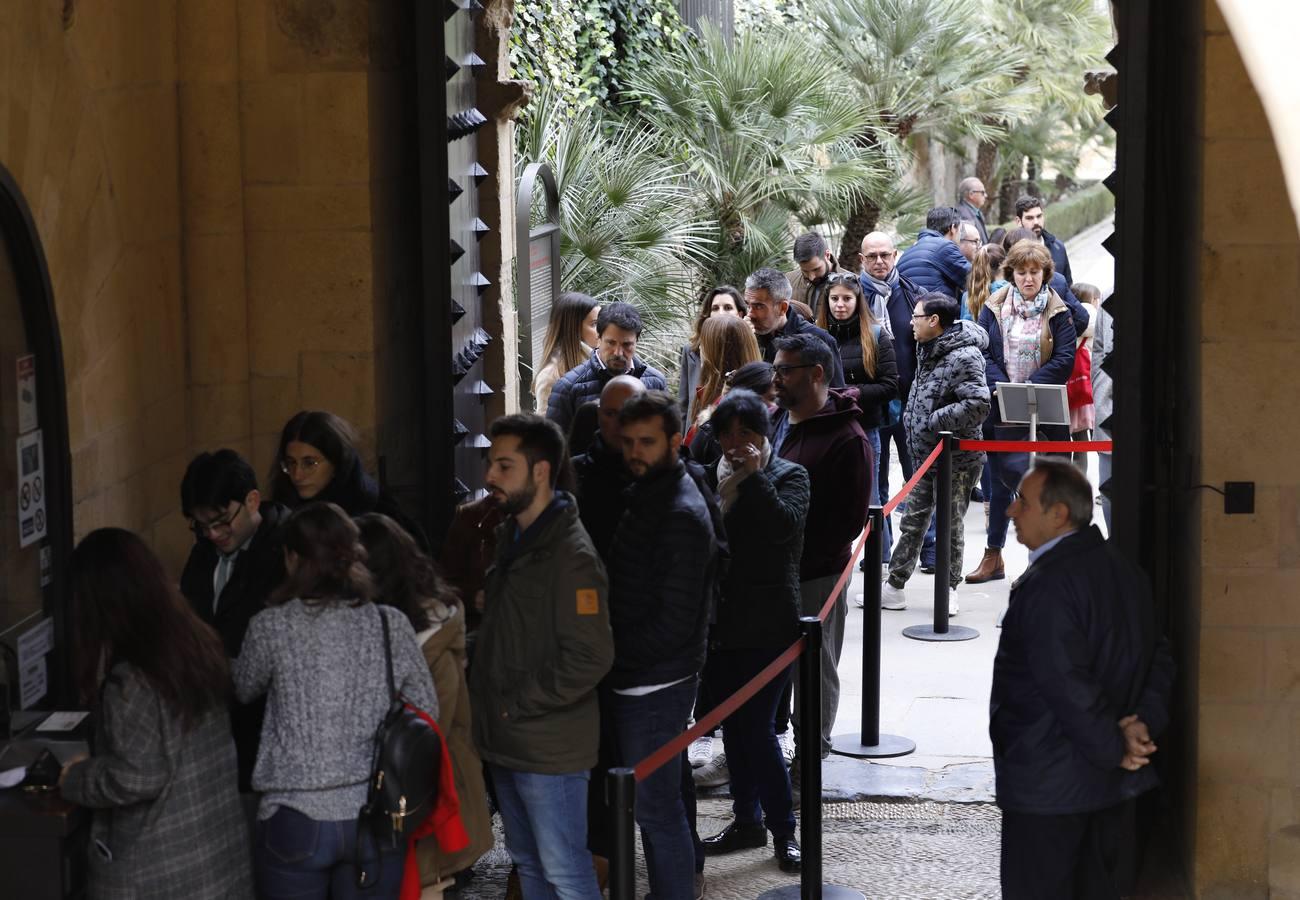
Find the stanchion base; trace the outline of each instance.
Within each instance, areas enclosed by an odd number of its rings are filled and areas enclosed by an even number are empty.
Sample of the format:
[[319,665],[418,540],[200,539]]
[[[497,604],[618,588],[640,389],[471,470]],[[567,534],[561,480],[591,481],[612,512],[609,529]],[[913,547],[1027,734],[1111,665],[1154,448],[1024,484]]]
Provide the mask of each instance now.
[[971,640],[979,637],[979,632],[975,629],[969,627],[950,625],[948,631],[943,633],[936,632],[932,625],[917,625],[904,628],[902,633],[905,637],[916,640],[931,642],[940,642],[963,641]]
[[[865,900],[865,895],[858,891],[838,885],[828,884],[822,884],[821,896],[825,900]],[[795,883],[778,888],[771,889],[759,895],[757,900],[798,900],[802,897],[800,884]]]
[[843,756],[855,758],[886,758],[903,756],[915,752],[915,743],[905,737],[887,734],[878,734],[878,744],[866,745],[861,742],[861,733],[832,736],[832,752]]

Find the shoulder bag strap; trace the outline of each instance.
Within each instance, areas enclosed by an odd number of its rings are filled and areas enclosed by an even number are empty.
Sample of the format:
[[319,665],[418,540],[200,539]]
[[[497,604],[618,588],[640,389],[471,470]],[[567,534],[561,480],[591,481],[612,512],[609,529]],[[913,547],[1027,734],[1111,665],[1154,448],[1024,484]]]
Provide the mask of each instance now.
[[384,648],[387,680],[391,702],[395,702],[398,698],[395,683],[391,651],[391,643],[389,623],[386,616],[377,604],[375,607],[380,619],[384,637]]

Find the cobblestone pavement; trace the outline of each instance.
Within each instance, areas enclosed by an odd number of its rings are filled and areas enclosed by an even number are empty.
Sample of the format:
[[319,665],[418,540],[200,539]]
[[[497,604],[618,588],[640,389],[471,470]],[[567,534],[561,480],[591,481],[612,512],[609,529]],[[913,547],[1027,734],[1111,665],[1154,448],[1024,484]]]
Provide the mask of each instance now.
[[[961,900],[998,897],[999,813],[988,803],[922,803],[860,802],[828,804],[823,811],[824,881],[858,889],[872,900]],[[709,859],[706,869],[708,900],[752,900],[767,889],[797,883],[797,877],[779,871],[768,847]],[[476,865],[477,876],[466,889],[453,895],[458,900],[501,900],[510,863],[502,845],[498,823],[496,848]],[[730,803],[724,798],[708,798],[699,801],[699,831],[706,836],[720,830],[730,820]],[[638,844],[638,897],[644,896],[648,889]]]

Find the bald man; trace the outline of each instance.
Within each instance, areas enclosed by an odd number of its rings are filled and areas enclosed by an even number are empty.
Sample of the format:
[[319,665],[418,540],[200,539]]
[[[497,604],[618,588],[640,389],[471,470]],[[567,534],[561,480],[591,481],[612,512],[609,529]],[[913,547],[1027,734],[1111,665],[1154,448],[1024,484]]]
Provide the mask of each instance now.
[[[917,298],[926,292],[901,275],[896,268],[898,253],[892,236],[878,231],[867,234],[862,241],[860,282],[874,315],[890,333],[893,341],[899,381],[900,410],[906,403],[915,374],[916,346],[911,319]],[[882,504],[889,498],[890,441],[896,446],[904,478],[911,478],[913,463],[907,449],[907,439],[900,417],[894,424],[880,426],[873,442],[877,460],[877,485]],[[933,564],[934,548],[934,535],[932,530],[926,534],[921,558],[922,568]],[[891,522],[886,518],[884,558],[887,563],[890,559],[892,534]]]
[[587,450],[572,459],[576,481],[575,494],[578,501],[581,520],[602,559],[606,556],[611,538],[623,511],[623,491],[632,481],[631,473],[625,467],[621,450],[619,414],[627,400],[645,392],[646,386],[640,379],[629,375],[618,375],[607,382],[601,392],[598,403],[598,430]]

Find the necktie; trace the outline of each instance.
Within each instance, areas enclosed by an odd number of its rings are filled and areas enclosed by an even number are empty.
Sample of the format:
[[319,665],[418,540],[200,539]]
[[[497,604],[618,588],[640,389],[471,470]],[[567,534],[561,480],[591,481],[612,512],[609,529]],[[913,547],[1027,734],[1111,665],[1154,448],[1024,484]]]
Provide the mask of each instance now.
[[214,575],[214,588],[213,613],[216,614],[221,594],[231,575],[236,554],[232,554],[228,556],[220,555]]

